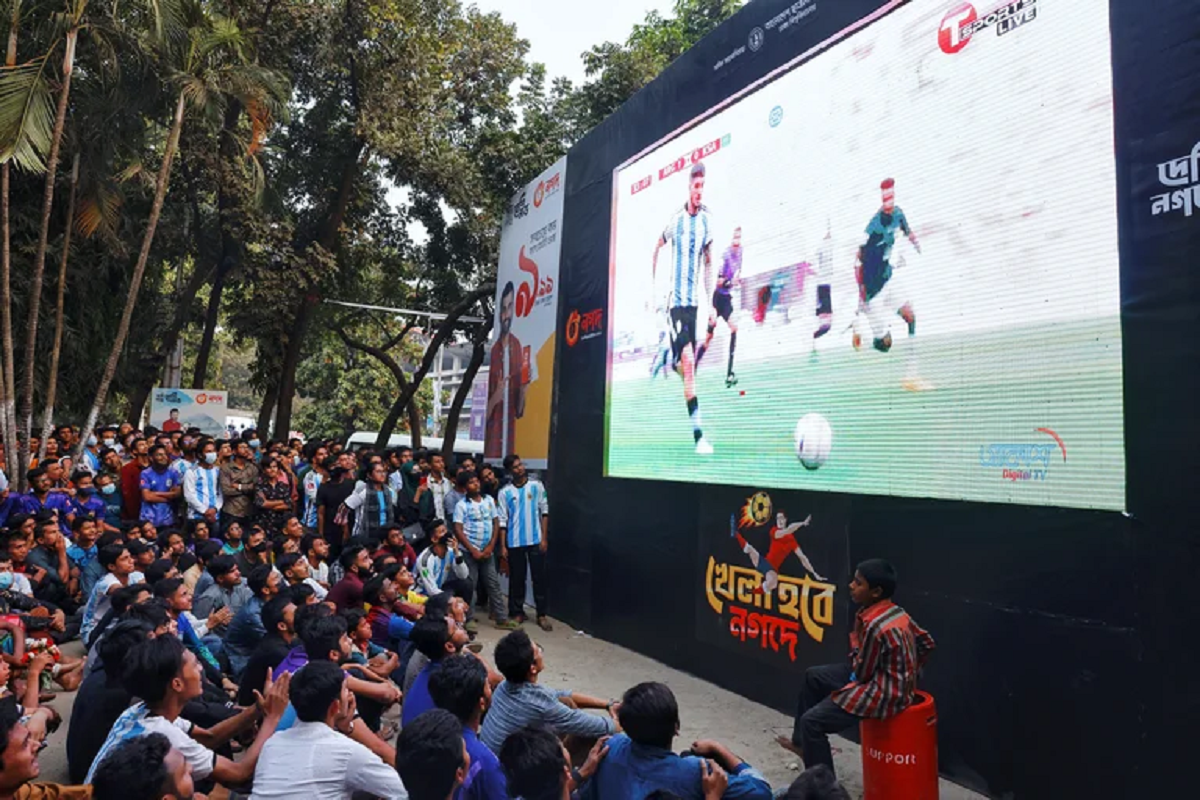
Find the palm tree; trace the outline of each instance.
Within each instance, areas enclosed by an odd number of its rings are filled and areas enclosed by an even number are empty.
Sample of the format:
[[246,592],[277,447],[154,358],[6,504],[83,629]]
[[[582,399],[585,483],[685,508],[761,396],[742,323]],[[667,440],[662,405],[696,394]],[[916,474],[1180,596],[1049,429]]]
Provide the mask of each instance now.
[[40,230],[30,283],[20,411],[23,435],[20,447],[20,464],[28,464],[30,438],[32,430],[35,361],[41,294],[58,164],[67,111],[77,43],[88,0],[67,0],[67,8],[63,18],[67,26],[60,88],[46,167]]
[[80,164],[79,153],[75,154],[72,166],[66,225],[63,241],[58,275],[54,338],[48,375],[45,404],[38,457],[39,463],[45,456],[47,443],[53,431],[53,417],[64,324],[64,306],[67,271],[72,235],[75,225],[75,213]]
[[[155,182],[155,194],[141,248],[130,282],[126,302],[112,348],[83,431],[93,429],[102,410],[126,340],[157,225],[169,183],[171,164],[177,150],[180,134],[188,106],[201,110],[220,110],[231,96],[240,99],[245,106],[258,105],[280,114],[289,92],[286,80],[276,72],[249,63],[245,38],[233,20],[214,15],[207,18],[200,16],[190,28],[182,47],[173,53],[169,43],[164,42],[165,55],[180,65],[173,71],[172,80],[178,87],[174,111],[160,169]],[[198,7],[193,12],[204,13]]]

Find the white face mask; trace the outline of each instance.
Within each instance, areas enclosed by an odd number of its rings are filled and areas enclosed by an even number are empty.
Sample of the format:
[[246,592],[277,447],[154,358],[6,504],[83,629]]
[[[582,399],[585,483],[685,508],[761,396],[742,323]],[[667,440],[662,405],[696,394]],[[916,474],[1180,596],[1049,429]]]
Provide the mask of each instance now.
[[204,459],[207,464],[212,464],[216,463],[218,455],[215,451],[212,451],[204,453]]
[[116,443],[114,439],[109,438],[105,438],[103,441],[103,445],[108,448],[113,448]]

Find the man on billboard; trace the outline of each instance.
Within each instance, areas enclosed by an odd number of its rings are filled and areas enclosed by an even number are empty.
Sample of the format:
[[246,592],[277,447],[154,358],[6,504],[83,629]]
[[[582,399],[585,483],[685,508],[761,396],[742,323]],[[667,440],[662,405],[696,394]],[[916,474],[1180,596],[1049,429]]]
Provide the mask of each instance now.
[[[904,213],[895,203],[895,180],[889,177],[881,183],[882,205],[866,227],[867,240],[858,250],[855,275],[860,297],[860,315],[865,312],[872,331],[874,348],[882,352],[888,352],[893,344],[890,328],[892,313],[898,314],[907,324],[910,342],[907,352],[907,373],[902,383],[904,389],[911,391],[927,391],[933,387],[917,375],[916,354],[913,339],[915,335],[915,315],[908,295],[898,281],[894,279],[891,258],[897,231],[903,232],[919,254],[921,249]],[[862,346],[857,317],[854,324],[853,344],[856,350]]]
[[502,291],[500,305],[500,334],[491,351],[488,380],[487,423],[485,433],[485,458],[500,458],[515,449],[516,420],[523,417],[528,385],[537,379],[536,361],[512,332],[515,301],[515,286],[510,280]]
[[695,388],[696,344],[697,315],[701,293],[701,272],[703,268],[703,290],[711,295],[712,270],[711,248],[713,228],[711,213],[702,203],[706,172],[704,162],[697,162],[691,168],[688,187],[688,199],[684,206],[674,213],[655,245],[652,263],[652,286],[656,283],[659,254],[664,245],[671,244],[673,256],[670,263],[670,290],[668,301],[672,355],[679,364],[684,383],[684,394],[693,429],[696,454],[707,455],[714,453],[711,445],[704,437],[698,399]]
[[741,240],[741,226],[734,229],[732,244],[725,252],[718,280],[717,287],[712,296],[712,307],[709,314],[706,340],[696,354],[697,367],[707,351],[716,330],[718,318],[724,320],[730,331],[726,384],[727,388],[735,386],[738,380],[733,370],[734,353],[736,348],[738,328],[733,318],[732,288],[741,282],[742,257]]
[[162,432],[167,433],[171,433],[183,430],[183,426],[179,420],[179,416],[180,412],[178,408],[171,408],[169,411],[169,418],[162,423]]

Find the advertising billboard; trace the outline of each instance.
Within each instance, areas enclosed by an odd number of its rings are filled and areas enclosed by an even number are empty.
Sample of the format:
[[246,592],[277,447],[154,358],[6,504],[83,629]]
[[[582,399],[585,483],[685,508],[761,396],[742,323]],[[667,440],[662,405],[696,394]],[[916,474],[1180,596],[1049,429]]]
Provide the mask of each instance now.
[[731,476],[765,487],[1116,510],[1125,509],[1123,378],[1109,7],[1084,0],[1015,0],[991,6],[912,0],[821,43],[746,91],[720,104],[615,168],[612,201],[605,471],[606,476],[725,484]]
[[226,435],[227,395],[226,391],[196,390],[157,387],[153,391],[151,397],[150,424],[163,432],[184,431],[194,427],[199,429],[206,435],[217,437]]
[[538,176],[514,198],[506,214],[502,231],[497,276],[496,314],[488,375],[485,432],[485,458],[498,460],[514,452],[533,468],[546,468],[549,448],[562,217],[566,161],[565,157]]

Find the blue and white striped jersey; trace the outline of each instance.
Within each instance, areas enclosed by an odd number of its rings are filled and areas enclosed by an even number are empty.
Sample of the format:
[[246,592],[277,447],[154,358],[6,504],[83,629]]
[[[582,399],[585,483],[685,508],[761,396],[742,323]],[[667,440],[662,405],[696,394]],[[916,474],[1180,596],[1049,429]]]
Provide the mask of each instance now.
[[215,467],[205,467],[195,466],[183,474],[184,497],[188,507],[187,519],[200,519],[208,509],[214,508],[220,511],[223,505],[223,499],[219,482],[219,470]]
[[698,306],[703,284],[704,257],[712,242],[713,236],[711,213],[707,206],[701,205],[696,214],[690,214],[686,204],[672,216],[662,235],[662,242],[672,244],[672,251],[670,269],[670,308]]
[[500,527],[506,530],[506,546],[511,547],[526,547],[540,544],[542,538],[540,523],[542,516],[548,515],[548,497],[545,489],[540,481],[530,479],[520,488],[510,483],[500,490],[497,501]]

